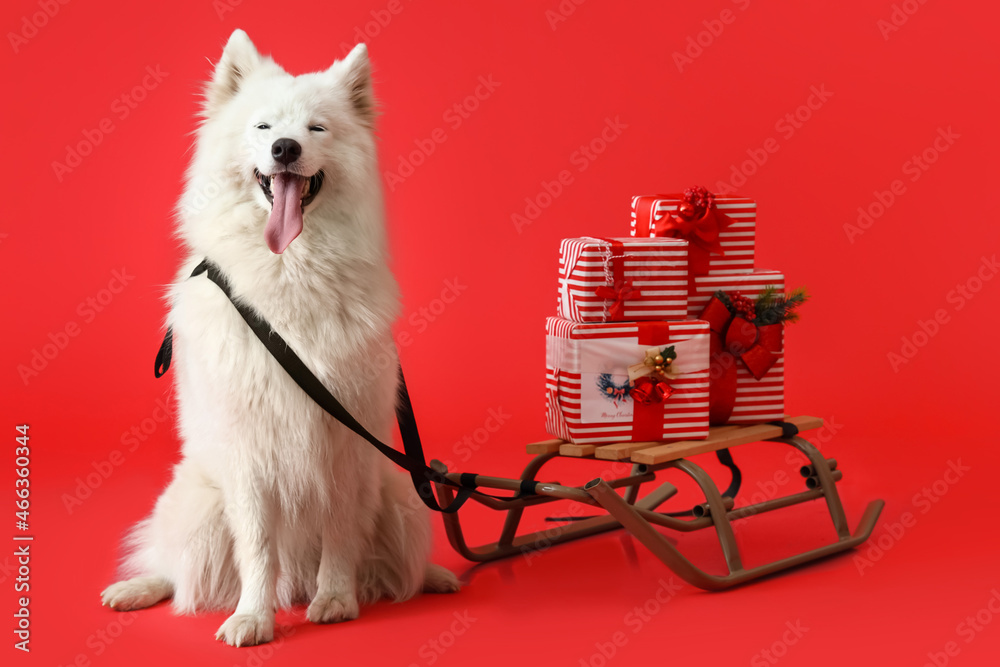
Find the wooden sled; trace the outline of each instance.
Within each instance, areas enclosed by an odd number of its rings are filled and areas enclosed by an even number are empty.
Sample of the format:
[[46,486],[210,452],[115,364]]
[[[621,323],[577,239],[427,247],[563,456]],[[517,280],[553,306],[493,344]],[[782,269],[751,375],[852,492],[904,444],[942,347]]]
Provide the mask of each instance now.
[[[470,561],[485,562],[529,552],[614,529],[625,528],[680,577],[692,585],[708,590],[724,589],[856,547],[868,539],[885,504],[881,499],[868,504],[855,532],[851,534],[835,483],[843,476],[834,459],[825,459],[813,445],[785,425],[765,425],[712,427],[708,439],[699,441],[624,443],[601,445],[583,445],[554,440],[528,444],[527,453],[536,455],[517,480],[477,475],[474,482],[480,487],[518,492],[516,497],[504,500],[474,494],[469,498],[506,515],[498,541],[480,546],[467,545],[458,513],[442,514],[451,546]],[[742,507],[734,507],[734,498],[723,496],[709,475],[687,457],[759,441],[780,442],[800,450],[811,462],[800,471],[806,479],[806,491]],[[750,569],[744,568],[733,530],[733,521],[824,497],[838,537],[837,542]],[[578,488],[552,483],[531,484],[546,463],[559,456],[629,462],[632,466],[629,475],[609,481],[597,478]],[[729,573],[723,576],[706,573],[683,556],[654,525],[685,532],[715,527]],[[609,514],[571,522],[550,529],[518,536],[517,532],[524,508],[564,499],[605,509]],[[678,491],[674,485],[665,481],[639,500],[640,486],[655,480],[657,471],[676,468],[690,476],[701,487],[706,502],[695,507],[688,519],[655,511]],[[822,426],[821,418],[795,417],[784,420],[802,432]],[[453,501],[454,489],[441,483],[435,485],[443,505]],[[460,473],[451,473],[437,460],[430,465],[456,483],[462,482]],[[614,491],[623,487],[624,496]]]

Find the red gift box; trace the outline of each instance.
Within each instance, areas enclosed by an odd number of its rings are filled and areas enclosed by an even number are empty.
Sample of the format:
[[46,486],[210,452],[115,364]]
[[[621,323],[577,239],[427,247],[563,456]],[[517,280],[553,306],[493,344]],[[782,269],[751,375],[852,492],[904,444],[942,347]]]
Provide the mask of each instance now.
[[[551,316],[547,321],[547,407],[546,426],[549,433],[564,440],[580,443],[638,442],[705,438],[708,434],[710,329],[704,321],[604,323],[577,323]],[[675,356],[666,375],[658,373],[643,363],[646,357],[658,353]]]
[[559,301],[558,312],[561,317],[578,322],[638,321],[658,320],[682,320],[687,318],[688,269],[688,242],[674,239],[627,238],[607,239],[585,237],[564,239],[560,247]]
[[697,312],[697,318],[709,321],[712,331],[711,372],[711,424],[747,424],[779,420],[784,417],[783,324],[761,326],[736,316],[712,297],[719,290],[730,296],[740,295],[754,301],[766,287],[773,287],[779,292],[784,292],[784,277],[781,272],[760,270],[750,274],[719,276],[700,276],[695,278],[696,288],[691,300],[689,312]]
[[735,196],[712,195],[703,189],[696,188],[680,194],[634,196],[631,203],[631,235],[635,237],[664,237],[681,238],[690,242],[689,263],[692,275],[748,272],[754,269],[756,214],[756,204],[753,199]]

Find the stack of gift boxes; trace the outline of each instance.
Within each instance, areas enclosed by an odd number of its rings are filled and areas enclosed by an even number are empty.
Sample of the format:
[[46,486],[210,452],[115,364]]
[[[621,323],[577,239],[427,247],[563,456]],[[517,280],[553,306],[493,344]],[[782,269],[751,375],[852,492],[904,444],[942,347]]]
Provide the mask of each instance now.
[[560,247],[558,317],[547,318],[547,430],[555,437],[578,443],[669,441],[706,438],[711,425],[761,423],[783,418],[783,321],[755,306],[784,296],[784,276],[779,272],[754,268],[756,202],[743,196],[714,196],[701,187],[676,195],[636,196],[632,201],[631,236],[622,238],[565,238]]

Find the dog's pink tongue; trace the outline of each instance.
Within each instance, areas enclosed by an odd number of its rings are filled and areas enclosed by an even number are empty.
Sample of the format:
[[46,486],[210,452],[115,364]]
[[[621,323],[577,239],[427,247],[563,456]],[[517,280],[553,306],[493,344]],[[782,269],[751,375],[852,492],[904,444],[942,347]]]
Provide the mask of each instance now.
[[303,178],[293,174],[282,172],[272,177],[271,184],[273,199],[272,209],[265,228],[265,235],[268,246],[274,253],[281,254],[296,237],[303,231],[303,218],[300,200],[303,184]]

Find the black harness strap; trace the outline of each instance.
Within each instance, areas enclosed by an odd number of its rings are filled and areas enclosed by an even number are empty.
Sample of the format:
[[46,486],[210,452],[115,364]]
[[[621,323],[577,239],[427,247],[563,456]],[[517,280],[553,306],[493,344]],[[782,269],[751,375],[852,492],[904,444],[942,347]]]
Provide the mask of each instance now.
[[[475,474],[463,473],[460,483],[456,483],[426,465],[414,414],[403,376],[401,366],[399,371],[400,393],[396,414],[404,450],[400,452],[379,440],[360,424],[326,388],[267,321],[246,305],[234,298],[227,280],[218,267],[205,259],[193,270],[191,277],[204,274],[221,289],[268,351],[303,391],[324,410],[368,442],[397,465],[409,472],[420,498],[432,510],[448,513],[457,511],[473,492],[487,497],[476,489]],[[158,379],[168,371],[172,354],[172,331],[169,327],[156,358],[154,372]],[[434,482],[457,488],[454,500],[445,507],[441,507],[433,493]],[[494,496],[488,496],[503,500],[510,499]]]

